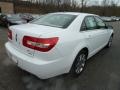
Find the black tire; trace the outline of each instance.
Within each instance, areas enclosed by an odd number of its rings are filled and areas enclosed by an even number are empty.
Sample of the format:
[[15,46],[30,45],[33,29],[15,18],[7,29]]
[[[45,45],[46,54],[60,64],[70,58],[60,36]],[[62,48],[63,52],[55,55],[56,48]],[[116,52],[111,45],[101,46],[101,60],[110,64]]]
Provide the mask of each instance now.
[[80,52],[76,57],[74,62],[70,71],[70,74],[73,76],[78,77],[84,69],[86,60],[87,60],[87,51],[84,50],[80,51]]
[[106,44],[106,48],[110,48],[112,45],[113,36],[111,36],[109,40],[107,46]]

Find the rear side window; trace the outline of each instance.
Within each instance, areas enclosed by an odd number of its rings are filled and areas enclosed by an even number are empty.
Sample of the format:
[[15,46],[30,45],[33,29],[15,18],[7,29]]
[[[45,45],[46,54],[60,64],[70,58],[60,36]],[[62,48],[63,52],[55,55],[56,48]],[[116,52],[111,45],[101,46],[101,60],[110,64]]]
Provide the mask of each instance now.
[[88,30],[92,30],[97,28],[97,24],[94,18],[95,17],[90,16],[85,18],[86,29]]

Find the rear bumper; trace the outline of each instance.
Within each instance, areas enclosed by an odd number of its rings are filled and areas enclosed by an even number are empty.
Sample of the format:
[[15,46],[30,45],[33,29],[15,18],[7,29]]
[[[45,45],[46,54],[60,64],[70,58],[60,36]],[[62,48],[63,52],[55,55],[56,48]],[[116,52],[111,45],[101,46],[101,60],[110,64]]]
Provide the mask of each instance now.
[[64,59],[63,57],[56,60],[47,61],[43,60],[36,59],[35,57],[31,57],[24,54],[20,52],[13,48],[14,47],[10,44],[12,43],[7,42],[5,45],[6,49],[7,52],[9,57],[13,60],[12,61],[16,63],[16,65],[24,70],[25,70],[33,74],[42,79],[46,79],[49,78],[65,73],[69,72],[70,67],[68,61],[67,63],[68,59],[67,61],[65,57]]

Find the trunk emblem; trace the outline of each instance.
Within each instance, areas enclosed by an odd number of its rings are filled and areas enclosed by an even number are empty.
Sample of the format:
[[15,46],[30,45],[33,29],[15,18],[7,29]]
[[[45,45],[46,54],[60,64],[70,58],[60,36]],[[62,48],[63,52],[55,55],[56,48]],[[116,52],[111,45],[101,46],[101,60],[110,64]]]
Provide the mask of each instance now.
[[15,38],[17,43],[17,37],[18,37],[16,33],[16,37]]

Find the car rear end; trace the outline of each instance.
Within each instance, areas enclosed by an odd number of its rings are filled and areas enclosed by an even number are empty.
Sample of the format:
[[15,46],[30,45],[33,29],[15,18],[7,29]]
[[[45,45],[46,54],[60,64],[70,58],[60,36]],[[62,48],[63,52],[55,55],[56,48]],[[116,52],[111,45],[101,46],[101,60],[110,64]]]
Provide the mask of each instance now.
[[[53,27],[49,27],[50,30],[48,30],[47,31],[46,26],[42,26],[30,24],[26,24],[26,25],[13,26],[9,28],[8,33],[8,38],[9,40],[5,45],[7,52],[12,61],[19,67],[43,79],[55,76],[65,72],[67,70],[62,66],[64,63],[64,58],[60,53],[57,48],[58,43],[59,45],[60,38],[54,35],[55,36],[49,36],[47,37],[45,36],[46,34],[51,32],[52,29],[54,33],[55,32],[56,32],[58,28],[54,29]],[[59,29],[58,31],[60,31]],[[26,30],[27,29],[29,30]]]
[[[9,28],[8,33],[9,41],[5,44],[9,56],[19,67],[43,79],[49,78],[54,76],[69,72],[71,65],[70,61],[72,61],[70,57],[65,55],[61,52],[63,48],[62,49],[61,44],[65,49],[65,47],[70,48],[66,45],[68,44],[64,45],[67,41],[66,39],[65,37],[67,37],[65,33],[66,31],[67,35],[69,31],[70,32],[67,27],[70,25],[77,16],[77,15],[66,14],[60,13],[56,13],[58,14],[49,14],[43,17],[36,21],[26,24],[21,25],[13,26]],[[63,50],[65,54],[65,52],[67,51]],[[67,38],[68,39],[70,39],[71,38]]]

